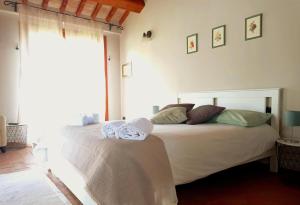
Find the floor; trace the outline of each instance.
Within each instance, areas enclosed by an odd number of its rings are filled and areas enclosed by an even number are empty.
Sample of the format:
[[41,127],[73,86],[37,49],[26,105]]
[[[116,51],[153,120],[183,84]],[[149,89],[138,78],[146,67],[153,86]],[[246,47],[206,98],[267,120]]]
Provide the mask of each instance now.
[[[179,202],[178,205],[263,205],[300,205],[300,182],[291,180],[287,181],[282,179],[275,174],[269,172],[267,166],[256,163],[250,163],[252,164],[231,169],[208,177],[186,185],[177,186],[176,188]],[[8,149],[5,154],[0,154],[0,174],[18,171],[30,168],[38,167],[38,163],[33,156],[30,148],[25,148],[23,149]],[[77,205],[81,204],[77,198],[73,195],[63,183],[49,172],[48,171],[48,176],[58,188],[69,200],[73,205]]]
[[34,157],[33,157],[31,148],[27,147],[28,148],[16,148],[14,149],[10,148],[6,150],[8,151],[4,154],[0,152],[0,174],[8,173],[13,172],[20,171],[36,166],[37,163]]
[[179,201],[179,205],[199,205],[197,204],[206,205],[300,205],[300,181],[295,181],[294,178],[287,179],[283,179],[276,174],[269,172],[269,167],[260,163],[250,163],[252,164],[245,165],[227,170],[189,184],[177,186],[177,193]]
[[57,188],[45,174],[38,169],[27,169],[23,171],[14,172],[0,175],[0,205],[41,205],[45,204],[58,205],[72,205],[62,192],[57,189]]
[[[0,153],[0,174],[3,174],[12,172],[21,171],[27,169],[29,169],[40,168],[39,163],[35,158],[32,153],[32,149],[29,147],[25,148],[19,149],[7,149],[7,153]],[[82,204],[76,197],[61,181],[51,174],[51,172],[48,172],[47,175],[50,179],[56,186],[65,196],[71,203],[73,205],[80,205]]]

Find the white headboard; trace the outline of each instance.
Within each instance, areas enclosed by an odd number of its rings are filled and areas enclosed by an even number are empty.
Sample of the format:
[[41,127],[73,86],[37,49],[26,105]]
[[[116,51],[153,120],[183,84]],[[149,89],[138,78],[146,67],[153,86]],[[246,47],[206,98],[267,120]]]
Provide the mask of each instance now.
[[235,90],[213,91],[207,91],[192,93],[180,93],[178,96],[178,103],[195,103],[195,107],[202,105],[208,104],[222,106],[228,109],[244,109],[262,112],[268,112],[273,114],[271,125],[279,132],[280,126],[280,114],[281,110],[280,108],[281,92],[281,88],[274,88],[272,89],[262,89],[240,90]]

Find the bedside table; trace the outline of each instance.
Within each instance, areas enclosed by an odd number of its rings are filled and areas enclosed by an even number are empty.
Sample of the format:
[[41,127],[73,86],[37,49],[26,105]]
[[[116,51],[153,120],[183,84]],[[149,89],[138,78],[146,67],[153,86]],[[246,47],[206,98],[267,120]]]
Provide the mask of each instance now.
[[277,141],[277,150],[278,160],[279,174],[284,177],[287,178],[292,178],[296,177],[300,179],[300,138],[283,138],[278,140]]
[[7,135],[7,142],[9,147],[26,147],[27,145],[27,125],[23,124],[10,124],[6,125],[7,132],[6,130]]

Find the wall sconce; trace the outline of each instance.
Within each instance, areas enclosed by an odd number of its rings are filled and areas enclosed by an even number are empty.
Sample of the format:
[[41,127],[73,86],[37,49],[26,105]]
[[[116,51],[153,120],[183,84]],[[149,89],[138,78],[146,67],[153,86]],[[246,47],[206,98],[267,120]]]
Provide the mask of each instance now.
[[150,30],[148,31],[143,33],[143,38],[151,38],[152,36],[152,31]]

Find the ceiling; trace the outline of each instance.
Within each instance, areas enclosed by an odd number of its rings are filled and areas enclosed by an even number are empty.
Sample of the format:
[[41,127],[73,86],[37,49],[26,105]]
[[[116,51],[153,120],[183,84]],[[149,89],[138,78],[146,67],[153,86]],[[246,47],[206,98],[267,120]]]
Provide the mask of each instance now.
[[59,11],[61,13],[65,13],[81,17],[89,18],[95,20],[100,20],[105,22],[122,26],[128,16],[131,12],[140,13],[143,9],[145,5],[144,0],[21,0],[25,4],[36,5],[42,8],[47,9]]

